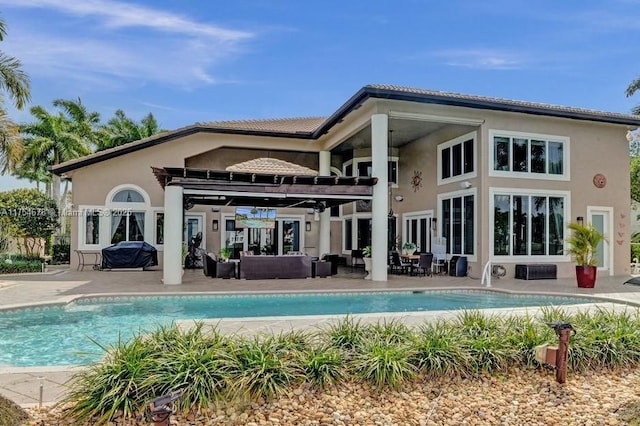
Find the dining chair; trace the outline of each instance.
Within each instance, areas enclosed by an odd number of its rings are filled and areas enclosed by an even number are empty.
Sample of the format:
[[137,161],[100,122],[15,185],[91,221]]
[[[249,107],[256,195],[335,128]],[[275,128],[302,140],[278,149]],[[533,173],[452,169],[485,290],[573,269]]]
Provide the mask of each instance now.
[[416,270],[417,275],[432,276],[432,267],[433,257],[434,257],[433,253],[425,253],[420,255],[420,257]]
[[414,265],[410,262],[403,262],[400,257],[399,253],[394,251],[390,254],[392,254],[392,273],[395,271],[400,274],[409,273],[412,271]]

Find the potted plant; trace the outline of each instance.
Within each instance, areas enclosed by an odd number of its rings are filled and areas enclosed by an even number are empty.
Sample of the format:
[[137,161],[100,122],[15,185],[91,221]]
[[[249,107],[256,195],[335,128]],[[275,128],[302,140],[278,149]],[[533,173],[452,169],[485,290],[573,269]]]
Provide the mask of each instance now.
[[402,247],[403,252],[405,255],[409,255],[413,254],[416,250],[417,248],[416,244],[415,244],[411,242],[405,242]]
[[576,262],[576,275],[578,287],[587,288],[593,288],[597,277],[597,259],[596,257],[598,246],[605,239],[604,235],[591,224],[570,223],[568,227],[572,232],[571,236],[567,239],[568,248],[567,253],[574,257]]
[[220,247],[219,254],[220,258],[225,262],[228,262],[232,254],[232,250],[230,248],[226,247],[222,247],[221,249]]
[[371,270],[372,262],[371,258],[372,252],[372,248],[370,245],[365,247],[362,251],[365,268],[367,274],[364,279],[371,279]]

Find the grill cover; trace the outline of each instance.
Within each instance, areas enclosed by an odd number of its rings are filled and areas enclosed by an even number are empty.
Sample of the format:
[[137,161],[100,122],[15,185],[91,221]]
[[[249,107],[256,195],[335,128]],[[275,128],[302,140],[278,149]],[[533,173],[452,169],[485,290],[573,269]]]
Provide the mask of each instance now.
[[114,245],[107,247],[102,250],[102,269],[128,268],[143,268],[158,265],[157,254],[157,250],[151,245],[145,242],[121,242]]

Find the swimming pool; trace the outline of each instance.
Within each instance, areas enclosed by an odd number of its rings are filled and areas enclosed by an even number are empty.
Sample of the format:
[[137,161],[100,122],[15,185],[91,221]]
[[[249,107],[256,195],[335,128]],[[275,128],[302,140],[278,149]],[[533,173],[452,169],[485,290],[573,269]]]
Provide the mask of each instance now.
[[120,338],[126,339],[141,331],[151,330],[162,324],[168,324],[176,320],[190,319],[317,315],[344,315],[348,313],[370,313],[403,312],[498,308],[593,303],[592,299],[567,297],[510,295],[495,292],[477,291],[445,291],[441,292],[380,292],[268,295],[110,297],[83,299],[64,306],[36,307],[0,312],[0,366],[30,366],[83,365],[99,360],[103,353],[91,339],[105,345],[115,343]]

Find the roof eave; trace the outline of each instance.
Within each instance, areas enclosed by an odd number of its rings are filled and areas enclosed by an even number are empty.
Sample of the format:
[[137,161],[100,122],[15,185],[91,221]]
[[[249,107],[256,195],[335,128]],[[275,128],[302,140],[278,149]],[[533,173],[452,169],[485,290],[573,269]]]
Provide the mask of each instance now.
[[640,126],[640,117],[636,118],[624,116],[608,116],[597,113],[599,112],[579,111],[565,111],[549,106],[549,107],[526,105],[520,105],[509,102],[502,102],[498,100],[484,99],[472,99],[456,98],[443,94],[441,95],[435,94],[400,92],[396,90],[371,87],[364,87],[368,97],[384,99],[425,103],[500,111],[521,113],[591,121],[634,126]]
[[138,150],[157,145],[175,139],[197,133],[211,133],[245,135],[268,137],[303,139],[312,139],[312,132],[299,132],[293,133],[244,129],[219,128],[197,125],[195,125],[149,138],[145,142],[134,144],[125,144],[112,151],[106,151],[102,154],[82,159],[72,160],[49,168],[52,173],[60,175],[73,170],[127,154]]

